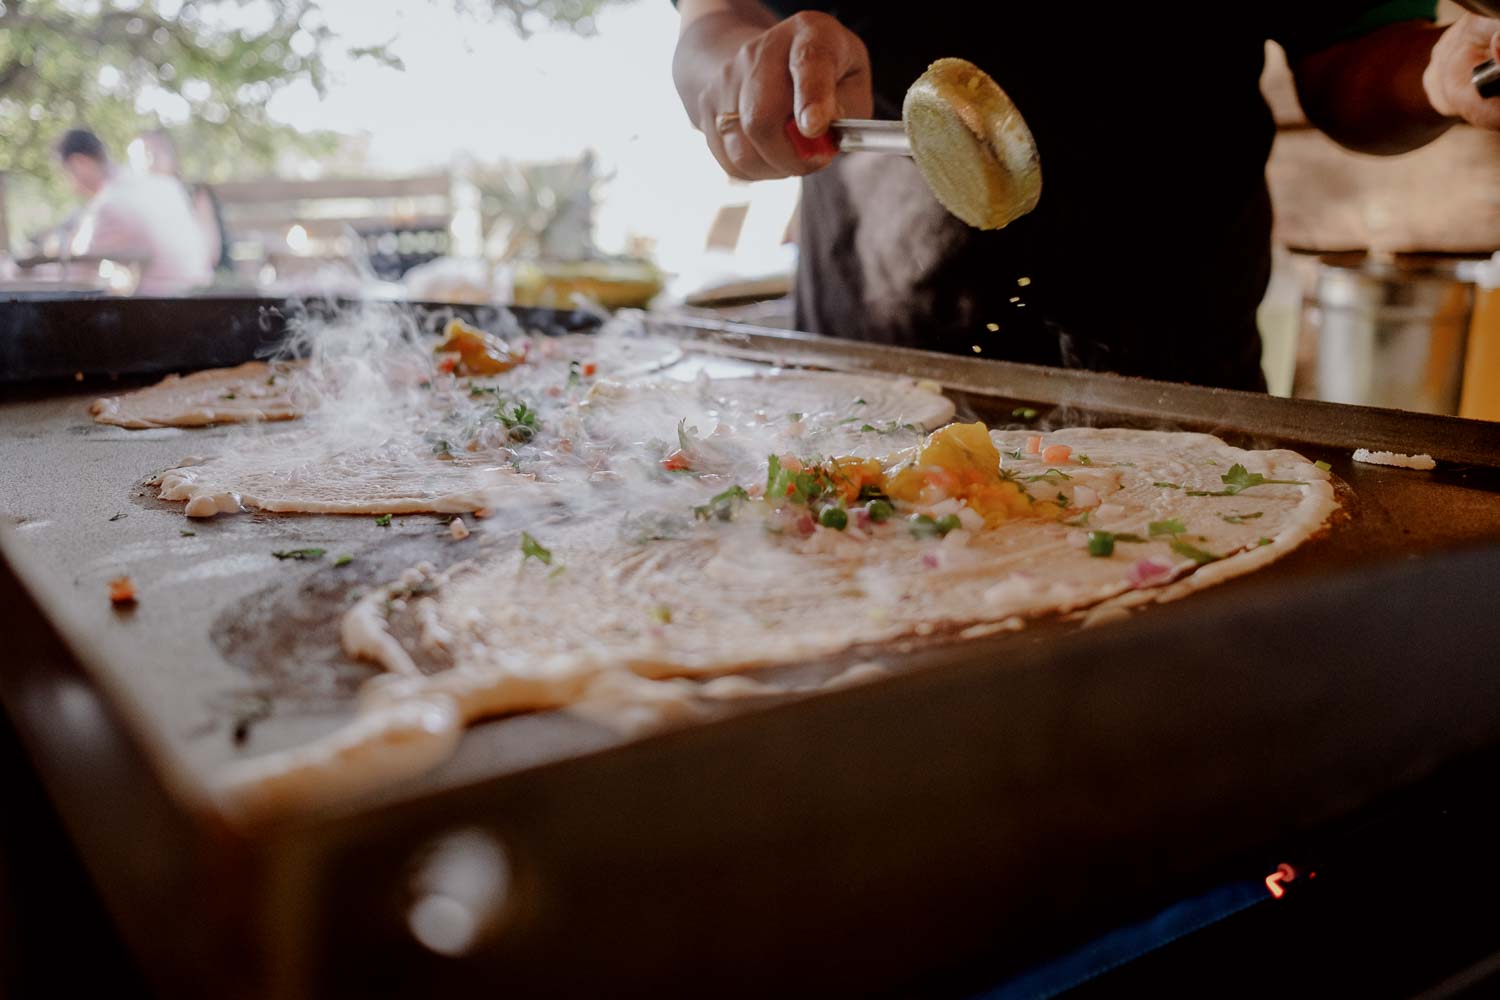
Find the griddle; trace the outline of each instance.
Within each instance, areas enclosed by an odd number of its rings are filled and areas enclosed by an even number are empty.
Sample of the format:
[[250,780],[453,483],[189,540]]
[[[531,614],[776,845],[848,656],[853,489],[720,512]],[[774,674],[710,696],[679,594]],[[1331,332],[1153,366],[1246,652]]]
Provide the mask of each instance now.
[[[168,371],[243,361],[281,338],[288,304],[253,300],[97,301],[0,305],[0,331],[30,331],[2,352],[0,606],[11,647],[0,671],[0,698],[130,948],[164,994],[241,996],[406,995],[475,987],[563,994],[663,990],[727,993],[919,991],[937,969],[977,962],[993,978],[1227,877],[1272,870],[1290,847],[1500,742],[1500,623],[1490,589],[1500,567],[1500,425],[952,357],[694,319],[650,318],[653,331],[681,338],[697,365],[783,364],[902,374],[942,382],[966,414],[1006,427],[1019,407],[1036,409],[1035,428],[1086,423],[1207,430],[1241,446],[1288,446],[1328,463],[1349,488],[1347,514],[1325,536],[1263,571],[1094,630],[1055,620],[1013,635],[920,641],[869,651],[892,675],[869,686],[724,706],[691,725],[632,738],[558,711],[475,726],[454,758],[431,774],[322,814],[248,830],[223,821],[203,795],[207,776],[226,759],[303,741],[338,725],[367,670],[336,652],[330,618],[357,588],[382,582],[417,558],[459,558],[438,517],[411,516],[378,530],[368,518],[240,516],[190,524],[142,484],[156,470],[223,445],[225,430],[124,432],[88,421],[90,398]],[[509,886],[472,948],[445,955],[413,938],[410,914],[455,844],[498,844]],[[1434,473],[1353,465],[1353,446],[1434,455]],[[106,329],[129,347],[95,362],[79,337],[51,351],[43,329]],[[347,567],[277,563],[270,551],[314,545],[356,556]],[[109,608],[103,583],[123,569],[136,578],[143,600],[128,614]],[[517,318],[542,333],[590,328],[588,315],[530,312]],[[452,313],[491,323],[495,312],[416,306],[429,326]],[[793,682],[834,673],[839,664],[800,664],[781,674]]]

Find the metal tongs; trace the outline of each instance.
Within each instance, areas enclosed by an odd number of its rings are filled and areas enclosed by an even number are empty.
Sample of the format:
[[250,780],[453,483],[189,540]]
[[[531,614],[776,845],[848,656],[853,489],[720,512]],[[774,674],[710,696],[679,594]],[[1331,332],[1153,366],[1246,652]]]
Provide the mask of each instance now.
[[[1488,59],[1473,68],[1471,79],[1481,97],[1488,98],[1500,97],[1500,65],[1493,59]],[[1456,0],[1459,4],[1473,13],[1493,18],[1500,18],[1500,0]]]

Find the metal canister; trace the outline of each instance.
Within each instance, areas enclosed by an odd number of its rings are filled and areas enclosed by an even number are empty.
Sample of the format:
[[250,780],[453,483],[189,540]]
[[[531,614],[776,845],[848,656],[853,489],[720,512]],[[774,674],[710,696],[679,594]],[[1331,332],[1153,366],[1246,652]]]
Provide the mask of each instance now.
[[1418,256],[1338,255],[1320,258],[1312,297],[1305,303],[1293,394],[1300,397],[1442,414],[1457,414],[1464,369],[1466,339],[1472,304],[1472,288],[1459,278],[1454,259]]

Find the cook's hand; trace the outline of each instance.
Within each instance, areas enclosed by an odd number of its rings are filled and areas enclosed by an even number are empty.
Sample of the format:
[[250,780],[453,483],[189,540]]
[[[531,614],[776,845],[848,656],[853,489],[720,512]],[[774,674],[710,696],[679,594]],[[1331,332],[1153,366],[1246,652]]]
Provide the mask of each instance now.
[[836,117],[869,117],[872,109],[871,73],[865,44],[832,16],[805,11],[764,29],[708,17],[684,30],[674,62],[674,75],[688,115],[706,138],[713,155],[730,175],[747,181],[808,174],[829,164],[832,152],[800,156],[784,129],[793,118],[802,134],[812,139],[823,135]]
[[1423,84],[1433,108],[1446,117],[1464,120],[1478,127],[1500,131],[1500,98],[1481,98],[1470,78],[1474,67],[1487,59],[1500,60],[1500,21],[1466,13],[1446,29],[1433,48],[1431,57],[1423,76]]

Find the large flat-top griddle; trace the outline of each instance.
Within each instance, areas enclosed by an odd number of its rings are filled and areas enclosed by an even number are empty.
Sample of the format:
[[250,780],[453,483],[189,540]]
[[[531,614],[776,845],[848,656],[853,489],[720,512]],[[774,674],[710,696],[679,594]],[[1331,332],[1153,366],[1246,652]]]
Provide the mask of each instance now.
[[[0,402],[0,615],[12,648],[0,659],[0,697],[130,944],[163,990],[191,995],[412,994],[473,985],[565,993],[678,985],[752,994],[778,984],[854,991],[893,987],[983,950],[1001,971],[1220,876],[1229,866],[1268,862],[1283,845],[1500,741],[1500,624],[1489,585],[1500,568],[1500,426],[912,352],[695,320],[648,320],[652,331],[682,338],[687,368],[783,364],[928,377],[942,383],[964,413],[1006,427],[1019,405],[1037,409],[1037,428],[1085,423],[1206,430],[1242,446],[1286,446],[1327,462],[1348,487],[1346,511],[1325,535],[1266,570],[1092,630],[1062,620],[982,639],[913,642],[851,654],[886,666],[891,677],[863,687],[722,705],[691,725],[645,735],[625,734],[561,711],[478,725],[438,771],[359,801],[266,828],[240,829],[215,814],[206,791],[215,769],[235,757],[302,742],[339,725],[370,668],[348,661],[337,647],[336,618],[354,590],[383,582],[421,558],[442,564],[471,554],[434,516],[405,516],[384,530],[365,517],[234,515],[193,523],[142,484],[154,472],[226,445],[226,429],[130,431],[92,424],[86,408],[120,370],[140,381],[202,362],[240,362],[280,337],[281,304],[226,300],[184,305],[184,326],[250,331],[232,348],[198,335],[174,342],[172,303],[25,303],[28,348],[0,350],[12,371]],[[504,863],[500,890],[466,903],[482,924],[458,955],[413,931],[447,845],[485,842]],[[130,361],[89,367],[80,347],[49,358],[41,331],[62,320],[125,331]],[[1434,455],[1433,473],[1352,464],[1355,446]],[[345,567],[277,561],[271,551],[312,546],[356,557]],[[142,595],[130,613],[108,605],[106,580],[130,573]],[[586,316],[530,313],[522,321],[544,332],[588,327]],[[840,663],[790,666],[778,676],[798,684],[837,672]]]

